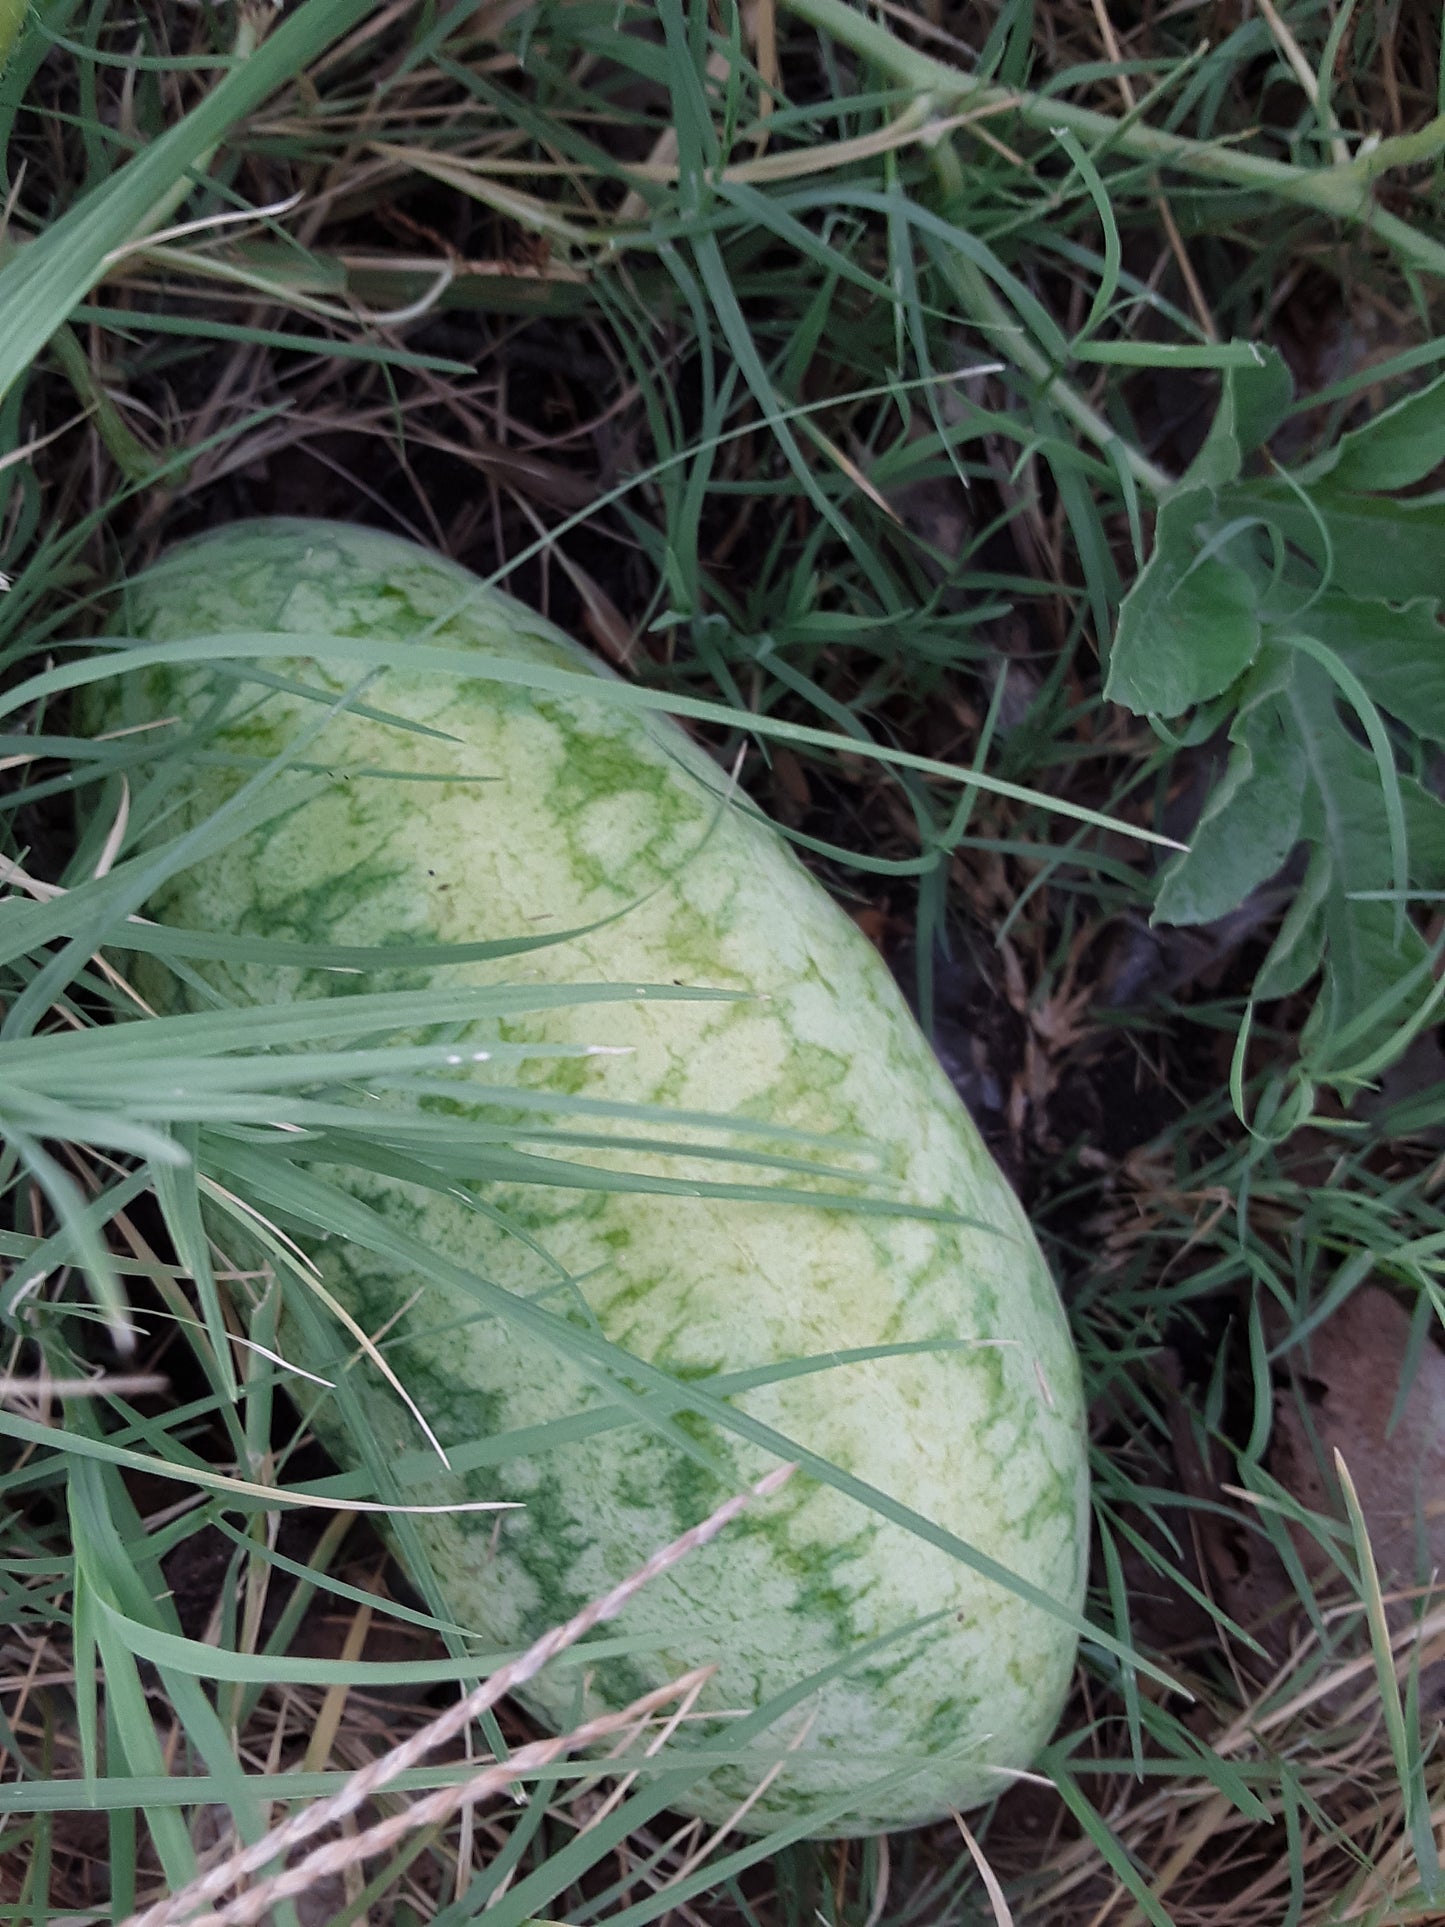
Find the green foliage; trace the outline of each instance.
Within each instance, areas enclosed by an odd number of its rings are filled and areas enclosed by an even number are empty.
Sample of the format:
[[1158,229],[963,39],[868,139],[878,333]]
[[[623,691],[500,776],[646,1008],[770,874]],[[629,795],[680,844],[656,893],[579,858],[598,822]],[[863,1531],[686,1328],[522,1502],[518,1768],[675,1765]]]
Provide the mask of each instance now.
[[1171,862],[1161,880],[1154,913],[1164,923],[1204,923],[1227,914],[1279,868],[1298,841],[1309,851],[1308,894],[1263,966],[1256,995],[1273,997],[1324,971],[1306,1058],[1313,1075],[1349,1080],[1362,1055],[1402,1048],[1430,991],[1424,944],[1406,913],[1409,899],[1445,885],[1445,808],[1420,776],[1445,738],[1440,603],[1445,594],[1445,496],[1399,496],[1438,469],[1445,444],[1445,379],[1435,379],[1297,469],[1257,479],[1247,473],[1248,459],[1285,413],[1278,366],[1267,362],[1249,395],[1236,371],[1228,372],[1214,425],[1194,468],[1160,507],[1152,555],[1122,606],[1107,686],[1110,697],[1175,728],[1188,713],[1194,737],[1225,726],[1232,748],[1186,854]]

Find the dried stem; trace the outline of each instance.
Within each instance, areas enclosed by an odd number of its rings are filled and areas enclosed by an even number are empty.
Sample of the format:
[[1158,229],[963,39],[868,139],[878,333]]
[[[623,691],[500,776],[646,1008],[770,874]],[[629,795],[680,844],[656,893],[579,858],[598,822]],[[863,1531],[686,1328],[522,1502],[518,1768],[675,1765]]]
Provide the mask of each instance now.
[[[323,1830],[340,1822],[539,1671],[552,1659],[618,1613],[648,1583],[720,1534],[753,1501],[776,1493],[797,1468],[788,1463],[773,1470],[745,1492],[729,1499],[704,1521],[652,1555],[645,1564],[616,1587],[543,1636],[528,1649],[406,1741],[355,1773],[336,1794],[299,1811],[246,1849],[214,1867],[179,1892],[130,1917],[123,1927],[172,1927],[252,1875],[261,1871]],[[584,1728],[557,1741],[538,1743],[557,1752],[588,1743],[589,1731]],[[500,1785],[519,1771],[520,1754],[486,1771],[501,1774]],[[610,1716],[615,1724],[638,1716],[631,1707],[624,1715]],[[223,1913],[219,1918],[240,1920],[250,1915]],[[669,1685],[661,1697],[672,1698],[679,1689]],[[469,1797],[482,1798],[489,1787]],[[442,1789],[449,1796],[461,1789]]]

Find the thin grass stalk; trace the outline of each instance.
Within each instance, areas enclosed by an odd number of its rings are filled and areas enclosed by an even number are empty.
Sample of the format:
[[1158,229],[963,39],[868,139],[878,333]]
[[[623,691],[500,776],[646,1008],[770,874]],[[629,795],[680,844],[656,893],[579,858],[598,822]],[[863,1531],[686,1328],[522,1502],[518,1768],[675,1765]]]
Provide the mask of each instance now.
[[1365,228],[1387,243],[1405,265],[1439,276],[1445,275],[1445,246],[1374,204],[1371,191],[1375,182],[1394,169],[1418,166],[1445,154],[1445,112],[1414,132],[1361,148],[1350,162],[1312,170],[1161,130],[1134,119],[1120,119],[1058,99],[1000,87],[979,80],[912,47],[845,0],[783,0],[790,10],[925,97],[940,118],[967,108],[1007,110],[1041,134],[1064,127],[1095,146],[1244,190],[1264,191],[1284,201]]

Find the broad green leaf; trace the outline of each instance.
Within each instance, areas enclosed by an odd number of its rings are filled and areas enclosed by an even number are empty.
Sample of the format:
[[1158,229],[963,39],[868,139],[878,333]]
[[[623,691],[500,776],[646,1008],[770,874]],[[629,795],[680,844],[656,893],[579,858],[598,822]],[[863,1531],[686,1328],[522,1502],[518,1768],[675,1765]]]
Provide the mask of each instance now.
[[1313,851],[1304,877],[1254,984],[1253,995],[1258,1003],[1286,997],[1303,987],[1321,966],[1325,943],[1325,908],[1333,883],[1333,865],[1329,850],[1318,846]]
[[[1403,937],[1397,935],[1394,905],[1381,902],[1357,902],[1337,893],[1326,902],[1324,919],[1326,944],[1324,995],[1305,1032],[1305,1042],[1318,1075],[1326,1076],[1332,1037],[1395,989],[1426,956],[1426,945],[1413,925],[1407,925]],[[1353,1055],[1379,1044],[1409,1015],[1410,1004],[1403,1002],[1386,1012],[1368,1034],[1353,1038]]]
[[1254,581],[1241,562],[1230,559],[1228,543],[1206,554],[1219,529],[1214,492],[1199,488],[1173,497],[1159,512],[1154,551],[1122,607],[1109,667],[1105,695],[1138,712],[1172,718],[1224,692],[1249,668],[1262,636]]
[[[1303,817],[1304,834],[1330,848],[1343,892],[1391,889],[1389,827],[1375,757],[1349,734],[1338,711],[1336,691],[1311,662],[1301,661],[1285,693],[1306,758],[1311,785]],[[1397,780],[1409,843],[1412,886],[1435,889],[1445,883],[1445,806],[1418,782],[1402,774]]]
[[[1302,1037],[1306,1070],[1314,1082],[1337,1081],[1354,1090],[1375,1081],[1438,1013],[1445,989],[1435,976],[1440,958],[1440,943],[1428,947],[1412,924],[1404,944],[1394,943],[1391,970],[1378,972],[1379,986],[1372,998],[1328,1027],[1314,1022],[1319,1010],[1312,1012]],[[1386,924],[1379,918],[1372,933],[1382,941]],[[1326,987],[1333,994],[1335,984],[1327,972]],[[1381,904],[1364,904],[1365,910],[1381,910]],[[1372,932],[1369,925],[1364,926],[1367,939]]]
[[1352,671],[1328,648],[1307,632],[1287,636],[1286,643],[1325,670],[1342,705],[1348,705],[1349,713],[1369,743],[1385,816],[1390,849],[1391,884],[1396,894],[1396,935],[1402,937],[1405,925],[1405,894],[1409,887],[1410,873],[1407,824],[1392,741],[1379,711]]
[[[1396,905],[1390,901],[1355,901],[1349,892],[1391,889],[1391,829],[1375,755],[1352,738],[1339,713],[1335,689],[1312,661],[1301,659],[1286,695],[1306,761],[1309,778],[1302,819],[1303,833],[1329,854],[1331,887],[1323,902],[1326,978],[1324,996],[1309,1023],[1307,1041],[1314,1056],[1328,1054],[1329,1038],[1390,995],[1421,963],[1426,946],[1412,923],[1400,927]],[[1438,888],[1445,882],[1445,806],[1413,779],[1397,775],[1395,784],[1407,831],[1413,888]],[[1368,1036],[1353,1038],[1355,1052],[1384,1042],[1410,1012],[1406,1004],[1384,1011]]]
[[1390,406],[1359,429],[1346,434],[1300,478],[1310,484],[1329,476],[1331,488],[1356,492],[1386,492],[1408,487],[1426,478],[1445,463],[1445,377],[1440,377],[1419,391]]
[[1329,587],[1350,596],[1404,603],[1424,598],[1445,601],[1445,494],[1407,500],[1338,491],[1331,482],[1311,491],[1308,504],[1286,484],[1265,481],[1229,491],[1229,507],[1236,513],[1253,513],[1272,525],[1319,568]]
[[1398,607],[1381,600],[1329,592],[1311,605],[1301,625],[1349,666],[1376,704],[1420,734],[1445,743],[1445,635],[1436,601],[1418,600]]
[[1163,876],[1153,920],[1173,924],[1209,923],[1231,911],[1283,864],[1299,835],[1305,777],[1305,754],[1278,695],[1291,669],[1287,659],[1279,659],[1272,673],[1238,712],[1230,733],[1234,745],[1225,774],[1212,792],[1190,841],[1190,849],[1171,863]]
[[1219,488],[1240,478],[1246,456],[1265,443],[1287,413],[1292,399],[1292,380],[1286,364],[1273,348],[1256,349],[1257,359],[1225,366],[1219,403],[1203,445],[1180,485],[1181,492],[1198,487]]

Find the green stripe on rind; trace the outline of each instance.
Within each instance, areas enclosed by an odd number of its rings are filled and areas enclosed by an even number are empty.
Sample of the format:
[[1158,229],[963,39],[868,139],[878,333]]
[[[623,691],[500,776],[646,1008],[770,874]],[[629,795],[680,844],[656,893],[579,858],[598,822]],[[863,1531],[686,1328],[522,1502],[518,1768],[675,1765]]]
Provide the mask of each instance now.
[[[330,785],[172,884],[151,911],[184,926],[323,945],[463,944],[575,928],[578,937],[522,956],[449,965],[443,983],[687,982],[750,993],[744,1002],[623,1003],[542,1010],[463,1030],[461,1040],[599,1044],[628,1054],[536,1061],[526,1073],[540,1089],[712,1111],[870,1142],[911,1203],[950,1209],[969,1224],[746,1200],[494,1185],[486,1198],[548,1252],[552,1265],[459,1201],[371,1172],[349,1172],[348,1189],[452,1261],[525,1295],[554,1288],[560,1263],[608,1340],[689,1380],[797,1356],[942,1339],[955,1349],[865,1358],[740,1393],[739,1408],[911,1507],[1076,1612],[1083,1593],[1087,1499],[1078,1365],[1057,1298],[1028,1226],[875,952],[765,824],[719,804],[721,777],[676,724],[597,701],[405,670],[409,638],[575,670],[592,660],[534,615],[405,542],[335,525],[267,522],[188,544],[130,592],[132,632],[149,643],[246,630],[394,639],[398,665],[366,689],[367,702],[413,728],[341,713],[307,755],[337,772]],[[932,1762],[835,1831],[908,1824],[985,1798],[1047,1738],[1067,1682],[1075,1640],[1068,1627],[830,1487],[803,1479],[637,1599],[618,1626],[657,1647],[596,1673],[594,1702],[612,1705],[705,1657],[722,1655],[710,1705],[746,1709],[903,1625],[933,1624],[816,1695],[806,1739],[750,1818],[761,1826],[877,1775],[880,1757],[926,1753]],[[520,1513],[413,1521],[452,1613],[496,1644],[517,1644],[607,1587],[767,1464],[759,1450],[696,1420],[699,1456],[633,1428],[571,1439],[566,1449],[476,1472],[426,1495],[524,1499]],[[445,1442],[458,1444],[597,1407],[607,1396],[534,1332],[478,1318],[462,1292],[433,1286],[393,1332],[388,1358]],[[174,714],[194,722],[222,682],[213,668],[150,667],[89,698],[97,727]],[[374,1252],[314,1246],[328,1284],[372,1330],[389,1321],[417,1284]],[[238,682],[216,748],[266,758],[318,712],[305,698]],[[336,995],[334,974],[240,962],[202,966],[211,982],[241,1003]],[[375,1448],[392,1459],[417,1447],[415,1422],[369,1366],[349,1379]],[[702,1180],[717,1173],[702,1160],[568,1147],[574,1159]],[[202,820],[242,778],[221,767],[194,765],[180,827]],[[355,681],[351,665],[297,657],[266,665],[333,698]],[[535,1681],[528,1699],[552,1722],[577,1712],[575,1673]],[[724,1768],[686,1804],[721,1819],[747,1786]],[[324,1408],[316,1424],[342,1462],[358,1456]]]

